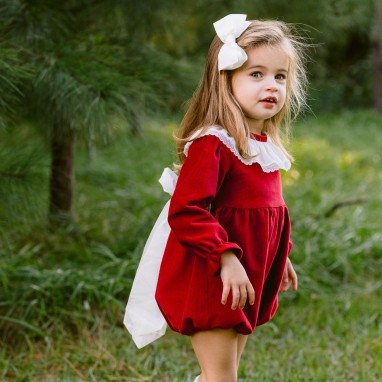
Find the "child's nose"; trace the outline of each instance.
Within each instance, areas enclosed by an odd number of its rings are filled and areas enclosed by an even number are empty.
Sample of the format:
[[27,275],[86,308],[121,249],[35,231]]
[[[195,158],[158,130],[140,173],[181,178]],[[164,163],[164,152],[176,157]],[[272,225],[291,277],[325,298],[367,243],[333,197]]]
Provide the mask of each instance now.
[[269,91],[276,91],[278,90],[277,85],[275,78],[271,77],[269,78],[267,78],[267,80],[265,84],[265,89]]

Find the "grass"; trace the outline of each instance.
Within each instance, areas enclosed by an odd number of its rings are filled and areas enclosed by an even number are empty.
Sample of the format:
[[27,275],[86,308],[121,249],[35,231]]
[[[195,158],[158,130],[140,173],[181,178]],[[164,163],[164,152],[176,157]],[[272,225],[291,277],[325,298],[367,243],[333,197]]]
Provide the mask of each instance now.
[[[0,169],[18,169],[20,176],[1,184],[0,237],[0,381],[164,381],[192,381],[198,370],[188,339],[172,333],[142,350],[136,349],[122,323],[123,313],[134,273],[145,241],[156,217],[167,198],[157,182],[163,168],[175,160],[170,134],[174,125],[158,122],[148,125],[141,137],[130,137],[119,131],[114,142],[98,145],[96,158],[91,161],[80,143],[76,164],[76,222],[65,231],[53,233],[45,227],[45,213],[47,204],[48,158],[43,152],[36,154],[46,144],[29,126],[23,126],[16,141],[10,132],[1,132],[0,154],[7,157]],[[256,330],[249,340],[239,372],[241,381],[283,382],[312,381],[345,381],[376,382],[382,380],[382,314],[380,310],[382,250],[381,216],[382,196],[380,192],[382,143],[380,139],[382,118],[369,110],[307,118],[296,125],[291,148],[296,159],[293,169],[284,175],[284,194],[292,216],[294,248],[291,257],[299,275],[300,291],[281,295],[279,310],[274,320]],[[350,200],[358,202],[336,209],[328,218],[324,215],[336,203]],[[28,140],[28,154],[23,147],[21,139]],[[15,160],[8,156],[10,146]]]

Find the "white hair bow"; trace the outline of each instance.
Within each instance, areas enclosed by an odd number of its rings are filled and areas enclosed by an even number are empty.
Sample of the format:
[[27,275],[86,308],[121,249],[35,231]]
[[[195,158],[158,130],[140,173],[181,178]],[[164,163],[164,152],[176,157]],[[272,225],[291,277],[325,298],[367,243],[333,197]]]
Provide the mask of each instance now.
[[230,14],[221,19],[213,24],[218,36],[224,44],[221,48],[218,57],[218,70],[232,70],[241,66],[248,58],[246,52],[236,43],[236,39],[247,29],[251,22],[246,20],[247,15],[241,14]]

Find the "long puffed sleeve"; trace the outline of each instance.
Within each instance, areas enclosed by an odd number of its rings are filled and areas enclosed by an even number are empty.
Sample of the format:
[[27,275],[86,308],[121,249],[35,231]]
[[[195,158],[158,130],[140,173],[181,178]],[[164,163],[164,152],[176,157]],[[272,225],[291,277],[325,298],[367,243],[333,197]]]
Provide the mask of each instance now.
[[235,243],[229,242],[228,235],[226,231],[209,211],[210,206],[223,183],[229,167],[229,161],[227,157],[227,149],[216,136],[204,136],[195,140],[190,146],[187,157],[181,169],[176,188],[171,200],[168,219],[169,224],[177,240],[186,250],[191,255],[196,255],[207,259],[209,270],[214,274],[219,270],[221,255],[224,251],[231,250],[241,259],[242,249]]

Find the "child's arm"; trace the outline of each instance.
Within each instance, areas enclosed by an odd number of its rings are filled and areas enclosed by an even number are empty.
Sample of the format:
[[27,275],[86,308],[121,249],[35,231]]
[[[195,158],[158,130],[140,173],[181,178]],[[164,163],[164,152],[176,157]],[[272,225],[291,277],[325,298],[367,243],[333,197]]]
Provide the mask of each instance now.
[[232,302],[231,309],[235,310],[238,307],[243,310],[248,298],[250,305],[253,305],[255,300],[255,292],[253,287],[249,280],[249,279],[243,266],[236,255],[231,251],[225,251],[221,257],[221,271],[220,275],[223,283],[222,304],[225,305],[227,301],[230,291],[232,292]]
[[210,275],[216,274],[221,266],[221,254],[229,250],[241,259],[242,250],[238,244],[230,241],[227,232],[217,219],[210,213],[209,209],[225,179],[231,165],[232,155],[216,136],[205,136],[195,140],[189,148],[188,155],[181,169],[174,194],[171,199],[168,217],[169,224],[174,235],[190,256],[196,255],[207,260],[207,268]]
[[288,290],[291,284],[294,291],[296,291],[298,287],[298,280],[297,275],[295,271],[289,258],[287,258],[286,267],[285,265],[284,273],[281,285],[280,286],[279,292],[284,292]]

